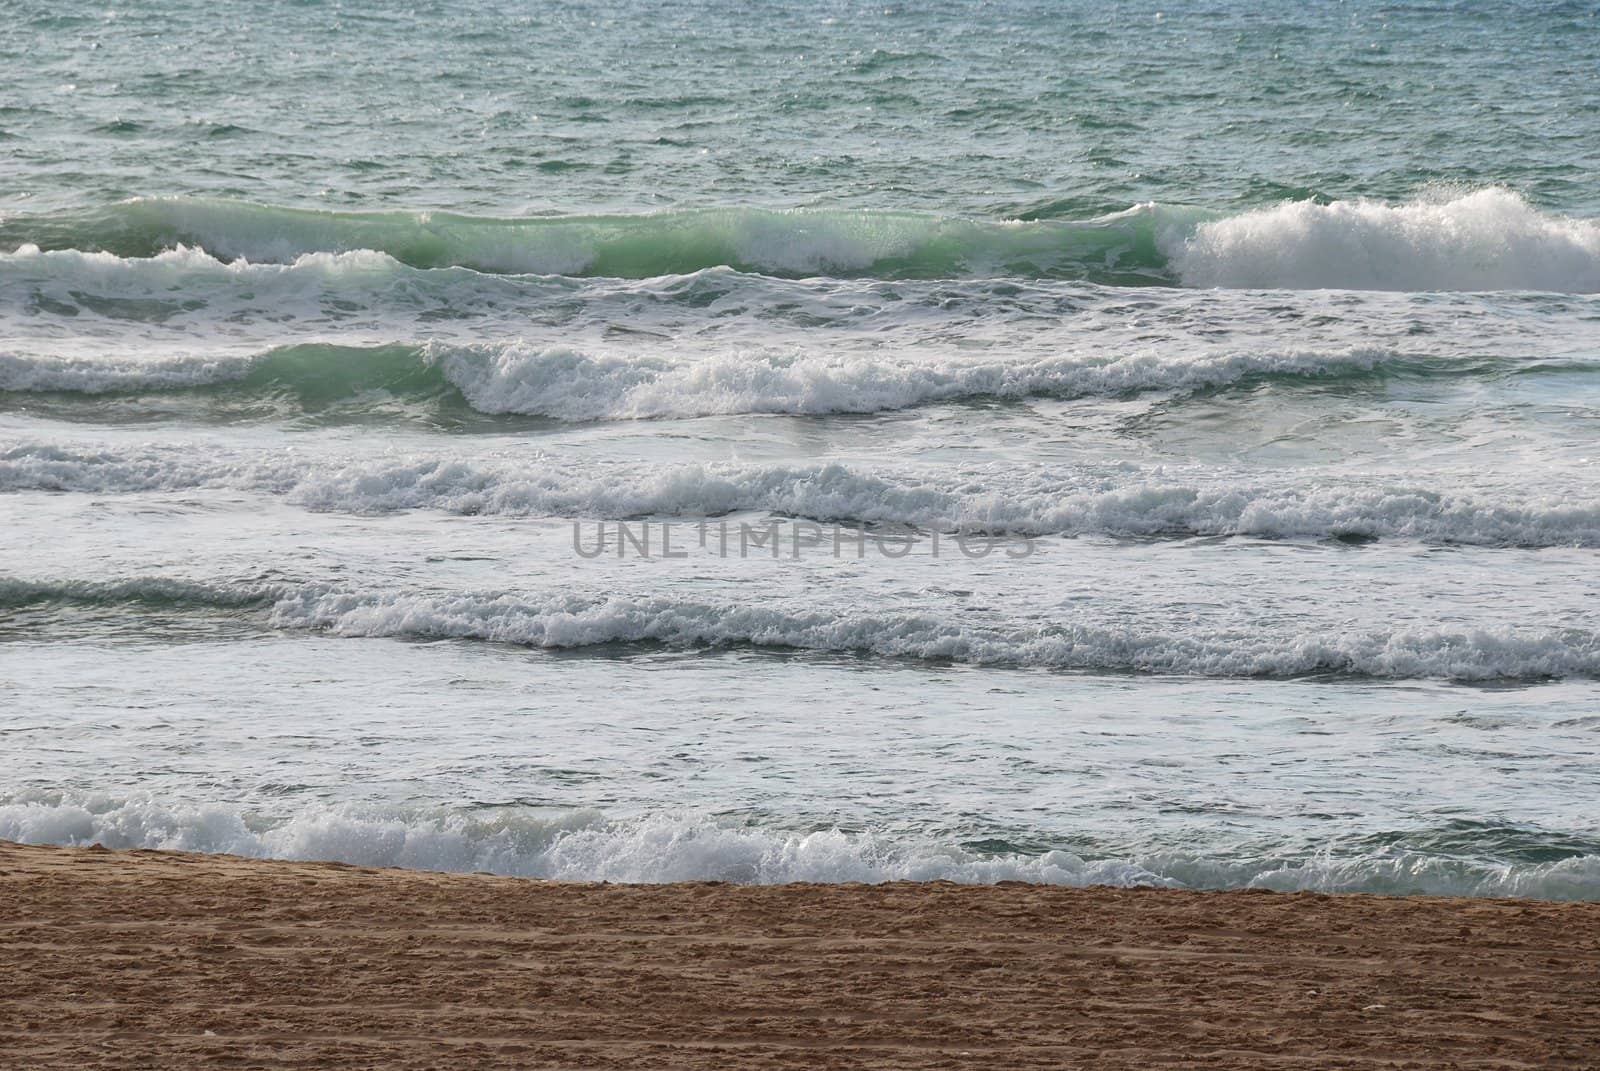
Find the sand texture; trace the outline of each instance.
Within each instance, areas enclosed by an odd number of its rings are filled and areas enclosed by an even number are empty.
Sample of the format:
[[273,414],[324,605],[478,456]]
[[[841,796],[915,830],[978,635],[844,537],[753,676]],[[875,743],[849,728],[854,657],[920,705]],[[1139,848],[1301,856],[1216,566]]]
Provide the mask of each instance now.
[[1600,1068],[1600,905],[1490,900],[928,884],[743,886],[574,884],[165,853],[0,846],[0,1064],[7,1068],[1163,1068]]

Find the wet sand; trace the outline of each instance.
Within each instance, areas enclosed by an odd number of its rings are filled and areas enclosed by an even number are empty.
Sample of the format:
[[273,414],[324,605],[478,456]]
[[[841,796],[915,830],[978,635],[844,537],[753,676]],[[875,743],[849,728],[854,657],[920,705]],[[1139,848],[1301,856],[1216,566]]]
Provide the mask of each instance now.
[[9,1068],[1166,1068],[1539,1068],[1600,1066],[1600,905],[1498,900],[928,884],[743,886],[578,884],[166,853],[0,846],[0,1063]]

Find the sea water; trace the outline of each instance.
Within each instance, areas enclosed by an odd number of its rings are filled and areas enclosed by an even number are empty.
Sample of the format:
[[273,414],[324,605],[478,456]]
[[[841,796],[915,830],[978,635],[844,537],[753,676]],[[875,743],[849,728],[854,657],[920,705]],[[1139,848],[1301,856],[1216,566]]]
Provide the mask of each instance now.
[[0,740],[0,837],[612,880],[1021,880],[1600,897],[1600,81],[1598,12],[1578,3],[929,3],[379,3],[23,3],[0,30]]

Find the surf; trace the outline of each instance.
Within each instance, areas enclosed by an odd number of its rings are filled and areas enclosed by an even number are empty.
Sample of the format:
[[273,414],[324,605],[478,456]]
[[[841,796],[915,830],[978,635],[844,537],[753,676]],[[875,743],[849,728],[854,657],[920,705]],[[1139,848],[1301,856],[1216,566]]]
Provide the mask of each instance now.
[[1215,537],[1354,542],[1388,540],[1448,547],[1600,547],[1600,505],[1580,488],[1484,491],[1456,478],[1347,477],[1310,483],[1212,467],[989,466],[954,469],[844,464],[607,463],[542,453],[517,459],[452,453],[380,451],[353,457],[346,446],[329,455],[306,446],[280,450],[177,447],[48,444],[23,441],[0,448],[0,493],[61,492],[98,496],[230,491],[278,497],[307,510],[360,516],[423,509],[458,515],[572,519],[696,519],[754,515],[861,526],[888,525],[928,532],[1171,540]]
[[549,275],[643,279],[720,267],[790,278],[824,275],[914,279],[985,276],[1087,279],[1125,285],[1169,284],[1157,237],[1195,214],[1187,209],[1144,206],[1090,220],[1006,221],[895,211],[803,209],[706,208],[633,215],[484,217],[437,211],[337,212],[198,198],[144,198],[103,207],[0,220],[0,246],[109,253],[122,258],[153,258],[182,246],[202,249],[221,260],[287,264],[314,253],[378,252],[412,268],[462,267],[488,274]]
[[154,607],[199,615],[249,613],[264,628],[351,638],[487,643],[551,651],[614,650],[638,646],[693,650],[745,647],[766,652],[814,652],[894,661],[1105,674],[1274,679],[1323,677],[1480,682],[1600,678],[1600,635],[1587,630],[1501,627],[1386,627],[1298,630],[1290,624],[1221,630],[1191,629],[1153,630],[1132,625],[1079,623],[1066,616],[1054,621],[973,620],[958,613],[826,608],[794,601],[756,604],[685,597],[495,591],[444,593],[343,588],[325,583],[236,584],[144,577],[102,582],[0,579],[0,607]]
[[1423,198],[1398,206],[1368,199],[1322,203],[1311,201],[1288,202],[1202,223],[1182,242],[1168,242],[1169,265],[1185,285],[1197,287],[1435,291],[1505,291],[1600,292],[1600,223],[1541,213],[1520,195],[1500,187]]
[[1600,844],[1580,838],[1554,858],[1520,858],[1505,843],[1536,841],[1536,833],[1516,830],[1419,829],[1381,838],[1346,837],[1319,846],[1250,842],[1163,850],[1148,844],[1114,853],[1062,846],[1025,850],[1007,841],[889,830],[793,829],[776,820],[737,822],[707,814],[666,810],[625,817],[581,808],[534,815],[515,808],[432,809],[299,803],[264,814],[236,804],[203,803],[151,794],[31,794],[0,797],[0,838],[25,843],[223,853],[248,857],[338,861],[357,865],[500,874],[574,881],[731,881],[740,883],[942,881],[975,884],[1015,881],[1072,886],[1273,889],[1283,891],[1364,892],[1586,899],[1600,895]]
[[[517,339],[491,343],[409,342],[369,346],[308,342],[243,353],[203,346],[160,356],[94,357],[48,353],[48,345],[0,347],[0,393],[17,406],[46,408],[68,418],[78,409],[97,419],[119,398],[126,416],[137,417],[140,397],[190,395],[200,416],[208,407],[223,415],[290,417],[341,410],[351,415],[391,412],[396,403],[448,424],[469,413],[485,417],[534,417],[563,422],[663,420],[758,414],[805,416],[888,413],[938,405],[968,405],[1038,399],[1131,398],[1151,393],[1180,397],[1275,384],[1289,389],[1401,379],[1441,382],[1594,372],[1600,363],[1414,354],[1377,348],[1258,350],[1231,347],[1200,354],[1169,347],[1120,353],[1094,348],[1048,356],[987,359],[956,354],[814,353],[771,348],[711,347],[694,359],[652,344],[550,345]],[[154,412],[172,411],[168,400],[150,405]]]
[[1425,191],[1408,202],[1292,200],[1227,213],[1180,203],[1142,203],[1117,212],[1084,218],[988,218],[891,210],[696,208],[640,214],[494,217],[435,211],[344,212],[201,198],[140,198],[111,205],[0,219],[0,247],[153,259],[196,248],[225,262],[289,265],[311,255],[377,254],[416,269],[464,268],[484,274],[647,279],[720,268],[784,278],[834,277],[887,279],[996,278],[1075,280],[1104,285],[1243,289],[1600,292],[1600,222],[1545,213],[1512,189],[1489,187],[1467,191]]

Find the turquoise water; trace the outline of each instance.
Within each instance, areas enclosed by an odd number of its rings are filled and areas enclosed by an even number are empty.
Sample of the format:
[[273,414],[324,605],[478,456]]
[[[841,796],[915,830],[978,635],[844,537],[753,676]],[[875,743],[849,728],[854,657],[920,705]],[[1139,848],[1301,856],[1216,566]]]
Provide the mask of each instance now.
[[1080,219],[1155,200],[1233,211],[1291,197],[1408,199],[1424,183],[1507,184],[1554,212],[1597,215],[1593,152],[1600,130],[1595,8],[1583,3],[1095,4],[1091,3],[769,4],[551,3],[217,3],[16,5],[0,33],[0,56],[14,75],[0,118],[8,160],[0,209],[53,210],[163,193],[348,210],[407,208],[507,215],[747,206],[921,211],[987,218]]
[[1600,896],[1600,587],[1600,442],[1600,12],[1581,4],[930,4],[234,4],[13,5],[0,33],[0,596],[0,836],[625,880],[1023,880]]

